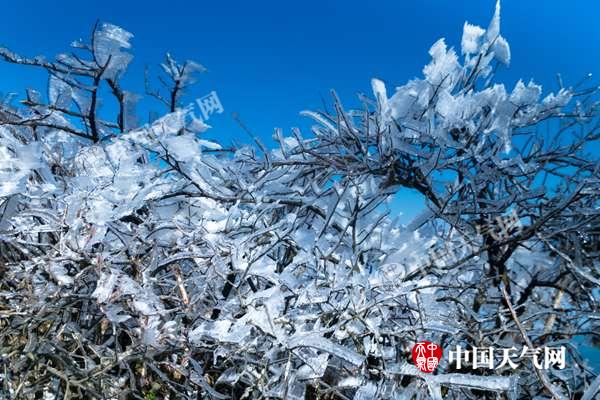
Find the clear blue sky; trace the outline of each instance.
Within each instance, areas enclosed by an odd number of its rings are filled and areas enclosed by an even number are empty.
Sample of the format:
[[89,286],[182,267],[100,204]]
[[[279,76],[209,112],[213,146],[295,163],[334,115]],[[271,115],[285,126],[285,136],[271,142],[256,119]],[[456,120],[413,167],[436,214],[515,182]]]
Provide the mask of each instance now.
[[[298,112],[303,109],[321,107],[320,95],[327,96],[329,89],[335,88],[347,105],[355,104],[355,93],[369,90],[370,77],[379,77],[394,86],[418,75],[428,59],[427,50],[436,39],[445,36],[449,44],[459,47],[463,22],[467,20],[485,27],[493,12],[494,0],[449,1],[416,0],[363,2],[318,0],[293,1],[114,1],[29,1],[7,1],[0,16],[0,44],[27,55],[43,54],[49,56],[65,50],[73,39],[87,36],[96,19],[117,24],[134,33],[134,51],[136,58],[127,78],[133,88],[141,92],[144,65],[155,65],[168,50],[177,58],[198,60],[210,70],[191,94],[192,99],[216,89],[227,113],[211,118],[214,134],[226,139],[240,135],[240,130],[230,120],[230,112],[237,111],[249,126],[260,135],[269,137],[274,127],[288,128],[302,124]],[[512,65],[499,76],[511,87],[519,76],[527,80],[533,77],[547,87],[554,84],[556,72],[562,72],[566,82],[575,81],[588,72],[599,72],[600,48],[600,2],[592,0],[559,1],[555,0],[539,1],[505,0],[502,4],[502,30],[512,49]],[[0,91],[21,91],[32,82],[31,69],[22,69],[0,64]],[[37,74],[40,83],[44,74]]]
[[[224,114],[211,117],[209,122],[214,128],[208,135],[226,141],[236,138],[247,142],[246,137],[230,117],[232,112],[238,112],[248,127],[267,140],[276,126],[287,132],[293,126],[307,126],[297,112],[321,106],[321,95],[327,97],[330,89],[336,89],[346,105],[356,105],[356,92],[370,92],[370,78],[378,77],[393,87],[421,74],[422,67],[428,62],[428,49],[439,37],[445,37],[448,43],[459,48],[464,20],[486,27],[493,13],[495,0],[445,1],[440,0],[368,1],[341,0],[267,1],[114,1],[5,1],[0,16],[0,44],[26,55],[42,54],[49,56],[66,50],[73,39],[88,37],[91,27],[97,19],[119,25],[135,34],[133,51],[136,57],[127,77],[131,90],[143,92],[143,70],[146,65],[155,66],[167,50],[180,59],[193,59],[202,63],[210,70],[190,94],[189,101],[216,89],[225,109]],[[519,77],[527,81],[533,77],[547,89],[556,89],[556,73],[560,71],[566,84],[575,82],[588,73],[600,74],[600,2],[596,0],[549,0],[541,1],[505,0],[502,4],[502,33],[511,44],[512,62],[508,69],[500,72],[499,77],[511,88]],[[28,86],[45,86],[45,74],[0,63],[0,92],[22,92]],[[415,194],[406,194],[397,203],[408,219],[423,205]]]

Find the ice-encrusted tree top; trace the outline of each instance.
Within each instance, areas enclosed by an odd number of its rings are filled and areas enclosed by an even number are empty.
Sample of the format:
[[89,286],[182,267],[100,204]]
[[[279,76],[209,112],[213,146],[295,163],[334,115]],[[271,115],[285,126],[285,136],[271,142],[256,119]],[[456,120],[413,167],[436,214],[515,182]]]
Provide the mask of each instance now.
[[[18,107],[4,102],[0,109],[0,337],[2,395],[33,399],[39,392],[56,399],[70,394],[87,398],[260,398],[400,399],[552,396],[567,399],[585,392],[590,399],[598,385],[571,340],[579,334],[597,339],[598,238],[600,178],[597,157],[589,152],[599,139],[594,89],[562,88],[543,97],[539,84],[518,82],[512,90],[493,80],[495,67],[510,62],[510,48],[500,33],[500,5],[487,29],[465,22],[460,55],[442,39],[433,44],[422,77],[392,90],[379,80],[372,80],[373,95],[356,110],[346,110],[334,93],[334,112],[304,111],[317,122],[309,134],[294,130],[288,137],[275,130],[276,148],[268,150],[262,145],[230,148],[207,139],[206,128],[183,103],[183,92],[205,68],[191,61],[180,64],[169,54],[163,66],[166,93],[147,88],[145,92],[166,106],[165,116],[141,126],[132,108],[137,95],[123,89],[119,81],[131,60],[131,34],[111,24],[96,24],[89,43],[78,41],[72,45],[79,51],[48,61],[41,57],[25,58],[2,47],[0,57],[9,62],[39,67],[49,71],[48,99],[32,89]],[[460,346],[520,348],[527,344],[568,346],[568,368],[536,372],[525,360],[518,368],[459,370],[444,356],[435,376],[422,375],[409,361],[414,342],[428,339],[448,349]],[[401,188],[415,189],[427,200],[428,210],[405,227],[395,222],[388,201]],[[114,120],[98,112],[104,93],[113,96],[119,106]],[[501,221],[511,214],[519,230],[506,230]],[[553,130],[550,136],[537,133],[539,126]]]

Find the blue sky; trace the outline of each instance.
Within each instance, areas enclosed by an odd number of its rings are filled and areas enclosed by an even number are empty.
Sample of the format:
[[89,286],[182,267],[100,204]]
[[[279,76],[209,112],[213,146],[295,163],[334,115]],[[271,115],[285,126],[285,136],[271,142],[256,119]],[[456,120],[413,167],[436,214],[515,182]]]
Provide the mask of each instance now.
[[[298,113],[301,109],[321,107],[321,95],[327,97],[330,89],[336,89],[346,105],[356,104],[355,92],[369,92],[370,77],[379,77],[394,86],[420,74],[423,66],[428,60],[427,50],[438,37],[445,37],[450,45],[459,46],[463,22],[467,20],[485,27],[493,12],[494,0],[449,1],[420,0],[371,2],[314,0],[299,1],[154,1],[31,1],[7,2],[0,17],[0,44],[27,55],[43,54],[49,56],[65,50],[73,39],[87,36],[96,19],[117,24],[134,33],[133,48],[136,57],[127,78],[134,90],[141,91],[144,65],[155,66],[167,50],[180,59],[195,59],[210,69],[190,95],[190,100],[214,90],[218,92],[227,113],[212,118],[213,134],[221,138],[245,137],[230,117],[231,112],[238,112],[249,127],[261,136],[269,137],[275,126],[286,130],[303,122]],[[589,72],[597,72],[600,58],[600,3],[593,1],[527,1],[507,0],[502,3],[502,32],[510,43],[513,55],[512,65],[499,76],[511,88],[518,77],[534,79],[553,89],[556,72],[562,72],[565,82],[574,82]],[[1,91],[21,91],[32,82],[32,74],[44,85],[43,74],[0,63]]]

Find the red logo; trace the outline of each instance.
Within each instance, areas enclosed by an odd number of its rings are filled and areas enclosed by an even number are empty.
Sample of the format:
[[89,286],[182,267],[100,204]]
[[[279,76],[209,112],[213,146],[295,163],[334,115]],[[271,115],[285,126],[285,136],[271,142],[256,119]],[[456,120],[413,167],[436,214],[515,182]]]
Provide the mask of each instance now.
[[442,348],[437,344],[426,341],[422,341],[417,343],[413,346],[412,353],[412,358],[413,362],[422,372],[429,373],[433,372],[437,367],[442,356]]

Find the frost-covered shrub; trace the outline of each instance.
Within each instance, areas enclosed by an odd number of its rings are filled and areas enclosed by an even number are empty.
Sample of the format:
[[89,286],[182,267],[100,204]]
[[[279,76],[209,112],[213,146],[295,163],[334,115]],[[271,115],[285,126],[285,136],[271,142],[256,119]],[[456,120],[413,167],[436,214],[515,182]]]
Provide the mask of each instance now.
[[[79,53],[58,55],[54,61],[23,57],[1,48],[0,55],[8,62],[45,68],[51,76],[47,98],[31,89],[19,107],[6,102],[0,109],[0,394],[6,398],[146,398],[424,399],[429,398],[572,398],[586,391],[590,399],[599,381],[582,360],[573,341],[578,335],[598,336],[598,243],[600,178],[597,157],[589,153],[599,140],[592,90],[563,88],[542,98],[540,85],[520,82],[511,90],[493,80],[496,66],[510,62],[510,46],[500,34],[499,7],[487,29],[465,23],[461,57],[441,39],[430,48],[431,60],[422,75],[389,93],[382,81],[372,80],[374,96],[356,110],[346,111],[334,94],[334,112],[303,112],[317,123],[310,134],[273,135],[278,147],[268,151],[262,144],[231,149],[206,139],[206,126],[181,105],[182,92],[204,68],[190,61],[179,65],[170,55],[162,68],[172,85],[168,94],[146,90],[168,108],[165,116],[140,126],[134,112],[136,95],[121,88],[120,79],[130,61],[130,32],[109,24],[97,25],[90,43],[74,42]],[[426,338],[447,348],[477,346],[565,345],[568,352],[567,368],[537,371],[525,361],[516,368],[459,370],[444,357],[435,375],[424,375],[409,362],[413,343]],[[393,221],[389,200],[401,188],[415,189],[427,200],[428,210],[405,227]],[[119,111],[111,121],[97,107],[102,96],[113,96]],[[519,229],[508,230],[499,222],[510,213]],[[540,126],[554,130],[550,139],[536,132]]]

